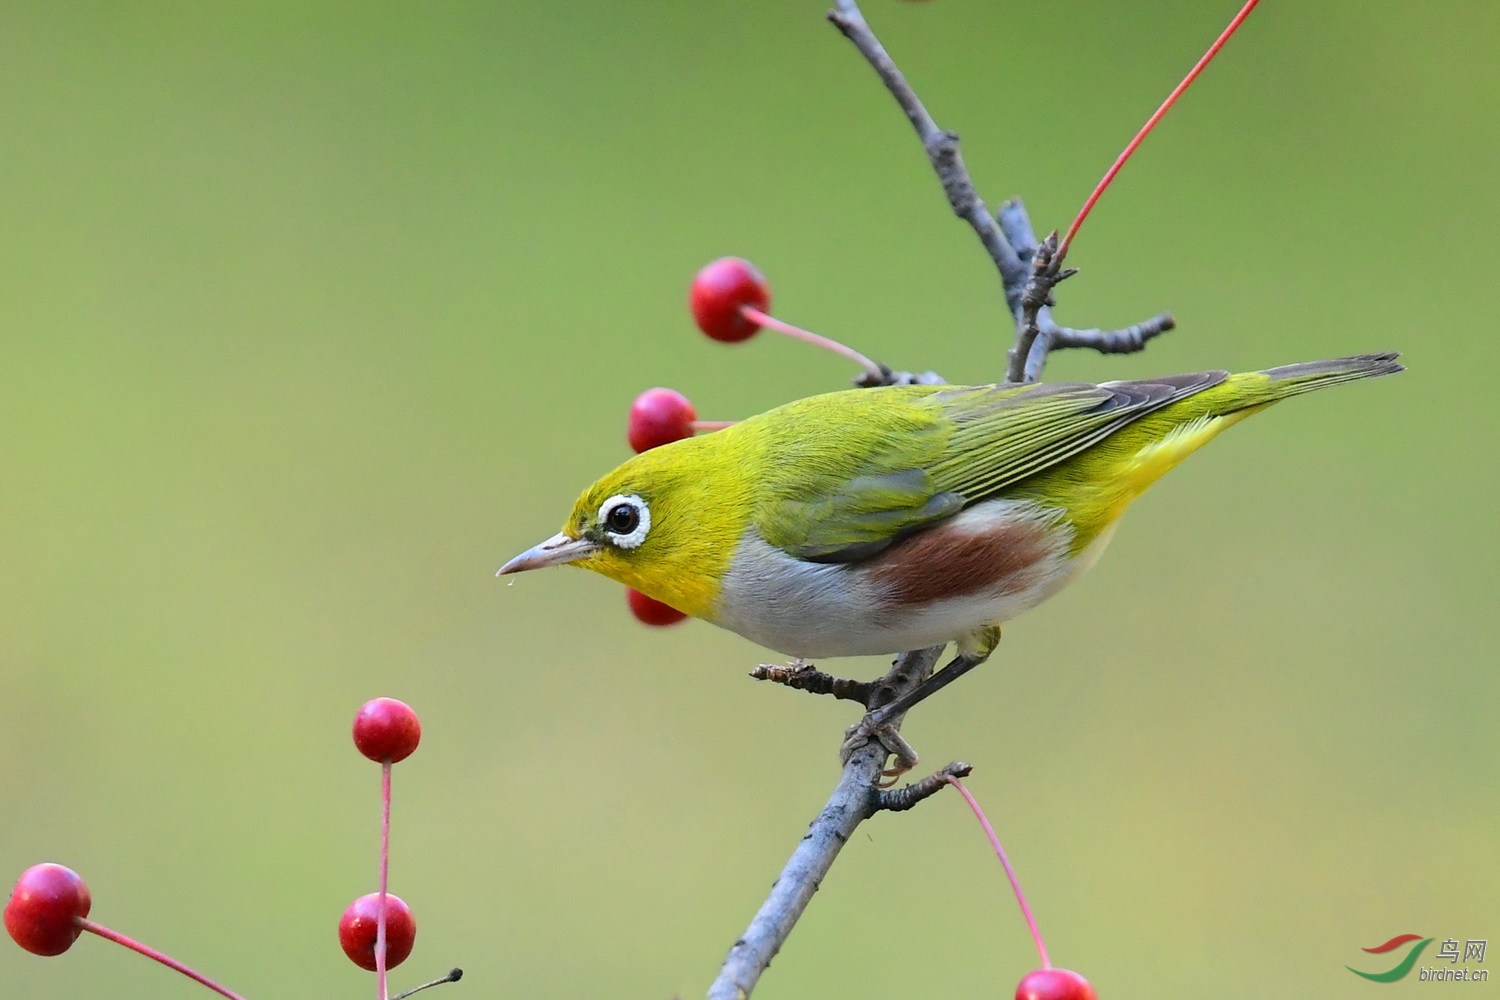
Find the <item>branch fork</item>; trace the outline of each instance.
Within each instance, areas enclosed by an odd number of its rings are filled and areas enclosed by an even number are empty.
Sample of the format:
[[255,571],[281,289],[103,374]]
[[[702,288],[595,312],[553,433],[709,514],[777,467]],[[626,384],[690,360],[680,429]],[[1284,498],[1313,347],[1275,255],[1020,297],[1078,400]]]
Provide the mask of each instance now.
[[[889,751],[877,740],[853,749],[831,796],[798,844],[768,896],[742,936],[733,945],[707,995],[710,1000],[746,1000],[792,930],[858,825],[884,807],[881,796],[906,792],[880,792],[877,788]],[[905,653],[897,657],[889,674],[869,684],[867,705],[884,705],[921,684],[932,672],[944,647],[938,646]],[[927,796],[912,792],[907,809]],[[791,667],[786,677],[804,673],[811,668]],[[898,730],[905,713],[889,721]]]
[[[839,678],[798,662],[788,666],[760,665],[751,676],[794,689],[859,702],[871,713],[884,706],[896,710],[881,719],[881,729],[892,737],[846,742],[843,773],[827,803],[808,828],[744,935],[734,943],[707,995],[710,1000],[747,1000],[759,979],[781,947],[857,826],[878,812],[908,810],[970,772],[970,765],[958,762],[896,790],[880,785],[891,743],[904,744],[898,733],[907,711],[903,699],[931,676],[943,646],[901,653],[886,676],[870,683]],[[1104,353],[1133,353],[1176,324],[1166,312],[1122,329],[1076,329],[1061,326],[1051,317],[1055,286],[1077,272],[1063,265],[1068,243],[1082,219],[1076,220],[1064,242],[1054,232],[1039,242],[1021,200],[1012,198],[991,211],[977,190],[964,163],[957,133],[939,127],[866,21],[855,0],[837,0],[827,19],[853,44],[877,74],[915,130],[954,214],[970,225],[996,269],[1016,335],[1006,360],[1006,382],[1037,382],[1052,350],[1084,347]],[[919,376],[882,367],[855,380],[857,385],[940,384],[944,381],[932,371]],[[1085,207],[1098,199],[1101,184]]]
[[958,134],[939,127],[866,21],[855,0],[839,0],[827,17],[869,62],[915,129],[954,214],[971,226],[997,270],[1011,317],[1016,327],[1015,344],[1008,356],[1006,379],[1011,382],[1037,381],[1050,350],[1085,347],[1108,353],[1126,353],[1141,350],[1149,339],[1174,327],[1171,316],[1164,314],[1119,330],[1076,330],[1058,326],[1041,306],[1033,309],[1029,326],[1022,294],[1035,273],[1028,266],[1039,245],[1023,206],[1017,198],[1006,202],[993,214],[977,190],[961,156]]

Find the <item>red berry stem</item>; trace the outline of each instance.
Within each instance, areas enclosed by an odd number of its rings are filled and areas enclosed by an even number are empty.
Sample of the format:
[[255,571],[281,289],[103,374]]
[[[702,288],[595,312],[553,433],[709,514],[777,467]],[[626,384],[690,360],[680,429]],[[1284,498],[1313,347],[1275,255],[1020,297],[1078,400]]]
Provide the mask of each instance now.
[[695,432],[702,431],[714,431],[721,430],[734,425],[737,421],[705,421],[695,420],[691,422],[691,426]]
[[1103,193],[1143,141],[1240,26],[1258,4],[1259,0],[1248,0],[1236,16],[1140,130],[1117,158],[1093,191],[1069,228],[1058,249],[1055,260],[1060,263],[1065,257],[1073,238]]
[[377,914],[377,931],[375,948],[378,1000],[387,1000],[388,994],[387,977],[387,907],[389,860],[392,775],[392,762],[388,759],[382,762],[382,805],[380,863]]
[[1051,969],[1052,965],[1042,937],[1019,881],[994,829],[976,800],[959,779],[948,774],[945,779],[963,796],[982,827],[1003,867],[1038,950],[1044,969]]
[[123,946],[172,969],[231,1000],[244,1000],[244,998],[167,955],[110,929],[85,918],[77,918],[82,929]]
[[881,365],[846,345],[784,322],[750,305],[741,305],[740,313],[757,324],[833,352],[859,365],[874,379],[883,380],[887,373]]

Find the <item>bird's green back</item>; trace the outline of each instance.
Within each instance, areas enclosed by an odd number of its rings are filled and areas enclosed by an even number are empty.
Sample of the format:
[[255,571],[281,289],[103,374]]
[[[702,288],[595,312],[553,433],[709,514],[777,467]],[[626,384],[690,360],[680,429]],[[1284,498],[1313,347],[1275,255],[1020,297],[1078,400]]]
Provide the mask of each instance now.
[[1399,370],[1392,355],[1369,355],[1235,375],[1213,371],[1098,385],[1069,383],[967,387],[909,386],[851,390],[795,401],[730,428],[716,445],[728,449],[740,447],[733,436],[742,436],[759,456],[754,522],[768,542],[798,557],[819,561],[853,561],[868,557],[901,537],[949,517],[968,505],[1006,495],[1064,508],[1078,528],[1075,545],[1085,545],[1153,481],[1224,428],[1276,400],[1327,385]]
[[688,613],[704,615],[746,529],[753,526],[766,542],[799,559],[821,562],[857,562],[974,504],[1004,496],[1058,511],[1071,524],[1075,552],[1093,540],[1151,483],[1226,427],[1281,398],[1340,382],[1399,371],[1393,355],[1366,355],[1235,375],[1213,371],[1126,382],[976,386],[907,386],[849,390],[796,400],[718,431],[644,452],[600,480],[580,497],[565,532],[583,531],[607,497],[637,493],[651,505],[652,529],[638,550],[602,552],[581,564],[656,594]]

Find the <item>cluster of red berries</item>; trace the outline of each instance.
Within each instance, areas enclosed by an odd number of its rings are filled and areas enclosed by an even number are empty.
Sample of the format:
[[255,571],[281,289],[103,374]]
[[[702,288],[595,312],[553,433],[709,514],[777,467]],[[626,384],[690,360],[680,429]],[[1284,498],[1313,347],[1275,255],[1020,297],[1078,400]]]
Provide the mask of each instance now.
[[[376,698],[360,708],[353,725],[353,739],[360,753],[382,765],[382,817],[379,891],[357,898],[344,912],[337,928],[342,949],[357,966],[377,973],[379,998],[387,1000],[386,971],[402,963],[411,954],[417,928],[410,909],[403,900],[387,891],[392,765],[410,756],[420,742],[421,728],[417,715],[407,704],[391,698]],[[4,910],[5,929],[19,946],[39,956],[57,956],[68,950],[85,930],[111,940],[184,974],[230,1000],[243,998],[167,955],[88,919],[92,901],[86,883],[74,872],[61,864],[45,863],[31,867],[21,875]],[[454,969],[444,976],[398,995],[397,1000],[441,983],[458,981],[463,971]]]
[[[743,258],[721,257],[698,271],[689,290],[689,307],[700,330],[710,338],[727,343],[743,342],[765,327],[831,350],[861,365],[873,380],[881,380],[890,372],[846,346],[785,323],[769,315],[770,287],[760,271]],[[626,437],[637,454],[693,436],[699,430],[718,430],[727,424],[699,421],[695,407],[683,394],[669,388],[656,387],[639,394],[630,408]],[[1088,979],[1071,970],[1053,968],[1019,883],[999,842],[978,804],[957,779],[951,779],[975,813],[1000,858],[1040,953],[1043,967],[1026,975],[1016,989],[1015,1000],[1098,1000]],[[632,588],[627,588],[628,605],[636,618],[647,625],[664,626],[682,621],[687,615]]]
[[[709,338],[726,343],[744,342],[765,327],[831,351],[857,363],[873,378],[883,376],[884,368],[849,347],[784,322],[770,315],[771,289],[763,274],[749,261],[736,257],[723,257],[709,263],[695,275],[689,291],[689,308],[699,329]],[[699,420],[691,400],[674,389],[658,387],[643,391],[631,405],[627,425],[627,439],[633,450],[639,453],[693,436],[696,432],[722,429],[733,422]],[[630,610],[643,623],[655,626],[672,625],[688,617],[684,613],[633,589],[626,588]]]
[[421,736],[420,722],[415,712],[403,702],[389,698],[377,698],[364,704],[355,716],[352,731],[355,746],[364,756],[382,765],[382,823],[379,891],[359,897],[344,911],[339,924],[339,941],[346,955],[357,965],[380,976],[406,960],[414,944],[416,927],[410,908],[401,898],[387,892],[392,765],[405,759],[416,750]]
[[[689,292],[689,306],[700,330],[710,338],[724,342],[740,342],[752,336],[763,326],[751,315],[763,315],[770,305],[770,288],[764,276],[748,261],[735,257],[724,257],[710,263],[696,274]],[[717,429],[724,424],[699,421],[695,407],[684,395],[674,389],[658,387],[641,392],[630,407],[626,437],[633,450],[638,453],[693,436],[697,430]],[[650,626],[669,626],[685,620],[686,614],[633,588],[627,588],[627,602],[634,617]]]
[[[689,305],[699,329],[710,338],[727,343],[742,342],[759,331],[770,303],[769,285],[761,272],[745,259],[726,257],[711,262],[697,273],[690,288]],[[672,389],[654,388],[641,393],[631,405],[626,436],[632,448],[638,453],[692,436],[700,428],[695,408],[686,397]]]

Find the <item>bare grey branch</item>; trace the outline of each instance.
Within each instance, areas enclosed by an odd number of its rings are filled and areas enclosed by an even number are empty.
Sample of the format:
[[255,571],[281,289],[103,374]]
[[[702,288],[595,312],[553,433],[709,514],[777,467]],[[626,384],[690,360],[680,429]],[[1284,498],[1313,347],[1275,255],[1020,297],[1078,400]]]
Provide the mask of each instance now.
[[[955,214],[971,225],[999,273],[1007,305],[1018,330],[1008,357],[1006,379],[1013,382],[1038,380],[1051,349],[1087,347],[1109,354],[1141,350],[1149,340],[1174,326],[1166,313],[1122,330],[1074,329],[1060,326],[1051,318],[1051,288],[1074,272],[1058,261],[1056,232],[1039,244],[1021,200],[1005,201],[993,215],[978,193],[961,157],[957,135],[938,126],[865,20],[855,0],[838,0],[827,18],[850,40],[875,70],[914,128]],[[734,943],[708,993],[709,1000],[746,1000],[796,924],[854,830],[877,811],[907,810],[947,786],[949,776],[967,776],[971,767],[958,761],[907,787],[887,791],[880,786],[889,750],[874,738],[851,750],[833,793],[792,854],[743,936]],[[874,682],[850,681],[807,667],[761,666],[751,675],[796,689],[864,702],[869,711],[899,703],[931,675],[943,646],[901,653],[889,674]],[[944,384],[934,372],[915,375],[881,366],[880,374],[860,376],[855,385]],[[906,716],[902,710],[886,720],[895,732]]]
[[[957,134],[940,128],[864,18],[856,0],[837,0],[835,8],[828,13],[828,19],[854,44],[881,79],[917,133],[954,213],[971,225],[999,273],[1007,306],[1016,324],[1015,343],[1007,355],[1006,378],[1010,382],[1038,381],[1051,350],[1066,347],[1091,347],[1107,354],[1141,350],[1149,339],[1172,327],[1170,317],[1158,317],[1117,331],[1077,330],[1058,326],[1050,317],[1050,297],[1029,309],[1023,300],[1027,286],[1037,276],[1032,266],[1039,245],[1023,203],[1018,198],[1003,202],[993,215],[977,191],[961,156]],[[911,384],[900,377],[908,373],[893,373],[883,380],[855,380],[859,385]],[[1054,275],[1047,290],[1062,279]]]
[[1006,237],[1023,261],[1028,264],[1037,247],[1037,239],[1028,214],[1021,199],[1013,198],[1001,204],[995,213],[997,221]]
[[1082,330],[1056,326],[1048,317],[1044,320],[1043,329],[1048,333],[1051,349],[1078,348],[1088,348],[1103,353],[1131,353],[1141,351],[1149,340],[1175,327],[1175,321],[1170,314],[1165,313],[1126,328],[1111,330],[1089,329]]
[[854,0],[839,0],[827,17],[856,47],[875,70],[914,128],[937,175],[954,213],[971,225],[999,272],[1007,302],[1013,312],[1028,272],[1025,265],[978,194],[962,159],[957,135],[938,126],[870,27]]
[[[877,809],[876,789],[888,752],[878,741],[872,741],[852,753],[831,796],[794,851],[760,909],[741,938],[734,943],[707,995],[710,1000],[746,1000],[790,933],[841,850],[859,824],[872,815]],[[897,658],[891,672],[873,685],[869,708],[881,706],[920,684],[931,673],[944,647],[938,646],[906,653]],[[903,718],[898,715],[892,722],[898,728]]]

